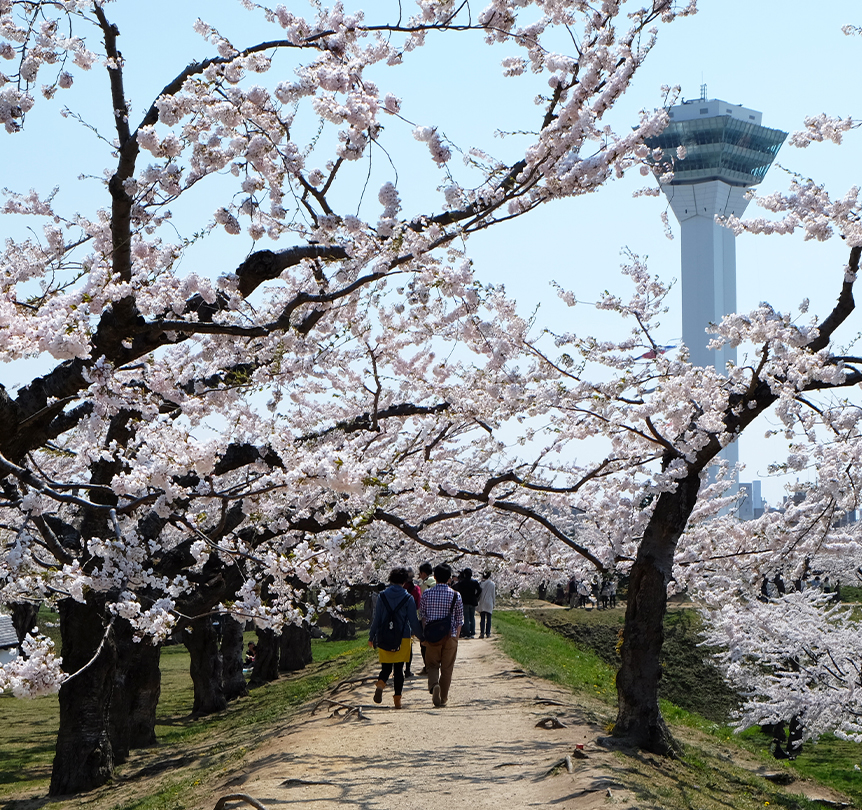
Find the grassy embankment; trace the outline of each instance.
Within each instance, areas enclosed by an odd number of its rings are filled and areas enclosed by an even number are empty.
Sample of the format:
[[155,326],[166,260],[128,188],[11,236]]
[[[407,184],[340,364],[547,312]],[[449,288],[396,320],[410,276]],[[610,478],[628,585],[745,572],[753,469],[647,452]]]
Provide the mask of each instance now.
[[[685,756],[677,762],[625,757],[633,778],[646,797],[668,810],[693,808],[692,795],[698,795],[697,808],[822,807],[784,790],[752,773],[752,761],[773,772],[786,771],[788,778],[811,778],[853,798],[855,806],[862,807],[862,774],[853,768],[862,761],[862,746],[825,736],[818,744],[806,744],[803,753],[794,763],[778,762],[768,753],[769,738],[754,729],[738,734],[725,722],[736,699],[713,668],[703,661],[705,651],[697,646],[697,616],[689,611],[673,611],[667,615],[663,694],[669,699],[662,699],[662,713],[685,744]],[[616,648],[623,619],[622,611],[560,611],[534,612],[535,619],[519,611],[495,612],[494,619],[504,651],[531,672],[596,699],[608,709],[595,715],[612,721],[616,703],[615,674]],[[734,765],[734,760],[747,762],[747,768]]]
[[57,696],[24,701],[0,695],[0,806],[5,810],[57,810],[85,806],[115,810],[181,810],[196,806],[192,800],[194,789],[214,775],[226,772],[301,706],[306,701],[365,666],[371,656],[365,635],[348,642],[312,641],[313,665],[252,692],[250,696],[231,703],[226,712],[197,720],[189,716],[193,696],[188,654],[183,646],[165,647],[161,656],[162,688],[157,714],[158,748],[133,753],[128,762],[118,767],[112,784],[77,799],[46,801],[59,717]]

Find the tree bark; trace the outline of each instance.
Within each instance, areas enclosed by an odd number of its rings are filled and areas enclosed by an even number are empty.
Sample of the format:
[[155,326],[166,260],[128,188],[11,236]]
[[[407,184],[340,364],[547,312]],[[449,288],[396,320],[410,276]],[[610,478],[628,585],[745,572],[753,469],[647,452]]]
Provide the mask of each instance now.
[[23,643],[24,639],[37,625],[38,614],[41,603],[23,602],[17,602],[11,604],[11,618],[18,640],[19,644]]
[[211,616],[202,616],[191,621],[183,631],[183,641],[190,654],[190,672],[194,689],[194,698],[192,712],[193,716],[202,716],[217,713],[226,709],[227,703],[223,688],[223,664],[216,631]]
[[301,625],[288,625],[283,628],[280,640],[280,652],[279,671],[284,672],[289,672],[301,670],[308,664],[312,662],[311,635],[310,627],[306,622]]
[[671,579],[673,558],[676,546],[695,504],[700,483],[699,475],[693,472],[680,481],[675,491],[662,493],[647,527],[630,575],[620,666],[616,680],[618,695],[618,712],[613,735],[639,748],[663,755],[676,753],[678,748],[661,714],[658,699],[658,689],[661,676],[660,654],[664,638],[663,622],[667,606],[667,587]]
[[270,629],[258,629],[257,634],[258,639],[254,665],[249,684],[249,688],[256,688],[278,678],[278,653],[279,641],[274,631]]
[[223,686],[225,697],[229,701],[248,695],[248,688],[243,671],[243,657],[244,653],[243,636],[243,625],[231,616],[222,616],[222,636],[221,651],[223,663]]
[[344,621],[332,616],[332,632],[329,639],[333,641],[348,640],[353,640],[356,636],[356,630],[355,623],[351,621]]
[[126,620],[116,619],[114,627],[118,656],[118,661],[114,681],[114,691],[110,715],[110,732],[115,764],[125,761],[131,749],[155,746],[157,742],[155,731],[156,711],[160,693],[160,671],[159,667],[161,647],[146,640],[135,641],[131,625]]
[[[77,674],[62,685],[59,695],[60,723],[49,791],[50,796],[72,794],[87,791],[104,784],[113,774],[114,760],[109,731],[109,720],[114,688],[117,652],[112,628],[106,632],[105,596],[90,594],[83,604],[68,598],[60,602],[59,609],[64,671]],[[87,669],[77,672],[91,661]],[[99,655],[94,657],[101,644]]]

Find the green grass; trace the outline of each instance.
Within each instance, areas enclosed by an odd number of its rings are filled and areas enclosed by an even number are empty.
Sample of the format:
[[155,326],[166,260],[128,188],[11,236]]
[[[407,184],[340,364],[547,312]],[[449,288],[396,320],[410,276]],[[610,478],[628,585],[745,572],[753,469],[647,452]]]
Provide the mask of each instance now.
[[862,587],[856,586],[844,586],[842,585],[840,589],[840,597],[842,602],[847,602],[862,603]]
[[[495,611],[494,618],[503,650],[527,670],[571,688],[574,692],[593,696],[605,703],[612,712],[616,708],[615,669],[597,653],[582,647],[520,611]],[[655,774],[644,764],[632,765],[645,796],[667,808],[691,808],[681,797],[689,791],[715,789],[715,807],[764,807],[767,801],[774,807],[816,807],[801,800],[789,800],[787,794],[743,769],[733,768],[719,755],[698,744],[686,744],[682,765],[662,760],[661,773]],[[811,778],[850,796],[862,808],[862,773],[854,771],[854,765],[862,763],[862,745],[841,741],[827,735],[816,744],[807,743],[801,755],[792,763],[775,761],[768,752],[769,737],[754,729],[738,734],[730,726],[685,709],[667,700],[661,700],[661,708],[666,721],[683,735],[682,728],[692,729],[712,739],[718,745],[759,758],[767,769],[775,771],[786,769],[798,777]],[[577,622],[587,628],[578,637],[608,642],[606,636],[595,628],[621,626],[621,615],[612,611],[537,611],[534,615],[541,620],[551,620],[556,627]],[[682,647],[686,644],[682,630],[694,631],[697,624],[671,614],[668,621],[679,630],[678,644]],[[722,791],[737,793],[731,804],[722,803]],[[696,639],[690,638],[687,644],[694,648]],[[712,804],[705,802],[697,807],[710,808]],[[694,778],[699,770],[703,776]]]
[[[205,746],[217,769],[240,757],[258,742],[262,731],[288,719],[296,708],[334,683],[349,677],[374,656],[364,635],[353,641],[334,642],[312,641],[313,666],[255,690],[248,697],[233,701],[225,712],[197,720],[190,717],[193,696],[188,653],[183,645],[164,647],[161,658],[162,688],[157,714],[156,732],[160,747],[153,752],[152,764],[156,772],[163,770],[166,759],[170,769],[184,762],[198,759],[201,745]],[[0,801],[13,795],[47,793],[59,719],[59,708],[57,695],[30,700],[19,700],[3,694],[0,700]],[[205,776],[198,771],[192,776],[176,778],[153,795],[130,803],[115,805],[116,810],[180,810],[191,789]],[[117,768],[117,782],[127,778],[129,770],[146,767],[146,761],[136,760],[135,764]],[[198,748],[187,758],[184,751],[192,743]],[[50,801],[45,807],[60,806]]]
[[59,719],[59,703],[56,695],[29,700],[20,700],[8,695],[0,695],[0,777],[0,798],[13,792],[37,788],[48,783],[53,758]]
[[616,699],[615,671],[595,653],[577,648],[573,643],[519,611],[494,611],[494,627],[501,636],[501,645],[504,652],[536,675],[562,684],[577,692],[587,693],[609,702]]

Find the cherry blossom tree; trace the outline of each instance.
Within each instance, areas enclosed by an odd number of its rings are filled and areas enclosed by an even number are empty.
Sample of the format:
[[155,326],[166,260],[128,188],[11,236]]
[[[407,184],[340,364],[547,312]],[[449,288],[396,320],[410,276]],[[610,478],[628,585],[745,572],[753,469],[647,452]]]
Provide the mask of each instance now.
[[[16,390],[0,389],[0,468],[3,478],[0,573],[5,601],[44,599],[60,606],[63,664],[44,638],[27,640],[25,657],[2,670],[0,685],[20,694],[39,694],[60,684],[61,723],[51,793],[83,791],[109,778],[118,741],[110,722],[116,684],[150,642],[164,639],[181,619],[226,609],[266,626],[301,620],[328,603],[326,586],[409,542],[440,551],[504,554],[503,523],[462,502],[455,507],[490,532],[479,549],[458,539],[422,536],[430,521],[412,475],[445,445],[466,449],[477,430],[490,438],[469,451],[474,470],[500,450],[494,431],[523,408],[523,398],[498,390],[513,372],[507,366],[528,344],[526,326],[500,292],[477,282],[463,245],[471,234],[519,217],[554,199],[590,193],[647,158],[643,141],[665,126],[664,110],[647,114],[618,136],[603,121],[655,43],[654,26],[694,12],[694,2],[605,3],[598,9],[578,0],[555,3],[495,2],[477,14],[468,5],[420,1],[414,11],[373,20],[340,4],[308,14],[242,1],[260,38],[246,46],[201,19],[193,25],[213,53],[173,74],[141,115],[131,108],[125,82],[136,71],[152,71],[162,63],[127,61],[108,0],[0,0],[0,54],[11,66],[0,77],[0,120],[11,137],[31,138],[36,113],[88,83],[89,71],[103,71],[109,82],[95,119],[63,110],[90,130],[107,167],[92,209],[68,212],[54,191],[7,192],[1,214],[36,224],[7,241],[2,256],[2,359],[40,369]],[[521,116],[524,141],[513,158],[495,159],[483,145],[467,150],[463,167],[437,122],[420,121],[421,107],[386,91],[386,76],[421,48],[446,48],[453,36],[471,37],[472,48],[498,61],[511,82],[543,78],[545,88]],[[403,211],[402,191],[386,168],[387,145],[398,139],[422,143],[436,178],[417,211]],[[376,195],[364,195],[367,160],[382,181]],[[521,566],[535,556],[525,538]],[[409,510],[393,509],[411,490]],[[249,238],[237,249],[226,236]],[[565,40],[573,55],[556,52]]]
[[[622,316],[634,325],[628,340],[606,342],[570,335],[527,337],[524,344],[534,359],[483,385],[486,393],[500,399],[497,415],[526,426],[516,440],[536,451],[514,457],[493,430],[460,447],[456,439],[444,453],[447,463],[416,458],[409,474],[403,465],[389,489],[386,514],[405,514],[422,499],[421,519],[407,527],[378,514],[404,532],[429,539],[447,535],[481,558],[491,549],[502,551],[511,565],[547,576],[551,572],[626,572],[630,580],[618,683],[619,708],[614,735],[649,750],[666,753],[675,749],[658,705],[662,624],[669,592],[686,587],[709,603],[727,607],[730,594],[759,589],[762,577],[782,566],[789,577],[815,558],[822,571],[830,554],[833,569],[859,556],[855,534],[833,526],[840,517],[858,507],[859,407],[843,399],[826,405],[827,394],[862,382],[862,360],[829,349],[832,334],[853,312],[852,290],[862,249],[853,246],[848,266],[840,270],[838,303],[825,319],[801,325],[765,304],[750,314],[726,317],[717,339],[748,349],[744,360],[725,375],[689,364],[685,350],[662,354],[657,334],[667,289],[635,256],[625,269],[636,289],[628,301],[610,294],[598,305]],[[817,468],[820,480],[802,506],[743,524],[735,517],[729,477],[715,472],[720,451],[768,410],[780,417],[792,451],[783,462],[778,448],[776,466],[788,469]],[[841,223],[847,241],[861,241],[854,212]],[[592,442],[587,461],[568,461],[572,448]],[[776,649],[781,643],[780,631],[774,632]],[[828,611],[822,621],[838,621]],[[572,294],[562,293],[575,306]]]

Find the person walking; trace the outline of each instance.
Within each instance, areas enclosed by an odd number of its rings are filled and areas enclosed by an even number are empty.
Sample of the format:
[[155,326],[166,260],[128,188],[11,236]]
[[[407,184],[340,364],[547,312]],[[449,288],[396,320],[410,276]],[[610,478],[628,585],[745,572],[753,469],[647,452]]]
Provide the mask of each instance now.
[[590,586],[586,579],[582,579],[578,586],[579,607],[587,608],[588,599],[591,591]]
[[[414,581],[414,572],[412,568],[407,568],[407,579],[404,584],[405,590],[413,597],[417,612],[417,617],[421,598],[421,591]],[[409,660],[406,663],[404,674],[405,678],[410,678],[415,677],[411,669],[413,658],[413,647],[411,639]]]
[[608,609],[610,606],[610,579],[606,579],[602,581],[600,588],[600,594],[602,609]]
[[567,604],[567,609],[572,609],[576,606],[578,582],[574,574],[573,573],[568,582],[565,596]]
[[[437,585],[433,575],[433,569],[430,563],[426,561],[419,565],[419,582],[420,594]],[[423,675],[427,674],[427,668],[425,664],[426,656],[426,648],[423,644],[419,646],[423,661],[423,666],[419,674]]]
[[436,581],[432,573],[433,569],[429,562],[423,562],[419,568],[420,581],[419,586],[422,593],[436,585]]
[[378,597],[369,634],[369,645],[377,647],[381,670],[375,685],[373,701],[378,704],[382,702],[382,694],[389,676],[394,671],[394,705],[396,709],[402,709],[402,697],[404,682],[404,663],[409,661],[412,635],[420,635],[420,626],[414,600],[411,594],[405,590],[408,574],[406,568],[395,568],[390,572],[389,585]]
[[480,639],[490,637],[491,633],[491,621],[492,615],[495,605],[495,593],[496,587],[494,582],[490,578],[492,573],[488,571],[483,573],[483,579],[480,585],[480,594],[477,607],[480,614]]
[[[447,705],[449,692],[457,653],[458,639],[464,618],[463,603],[460,595],[447,585],[453,573],[451,567],[444,563],[434,567],[433,574],[437,584],[423,593],[420,605],[420,612],[425,640],[422,642],[426,650],[426,666],[428,673],[428,685],[434,706],[441,707]],[[442,626],[442,637],[437,641],[437,629]]]
[[475,614],[481,590],[478,582],[472,576],[472,569],[466,568],[461,573],[458,581],[452,588],[462,596],[464,615],[464,624],[460,638],[471,639],[475,637]]

